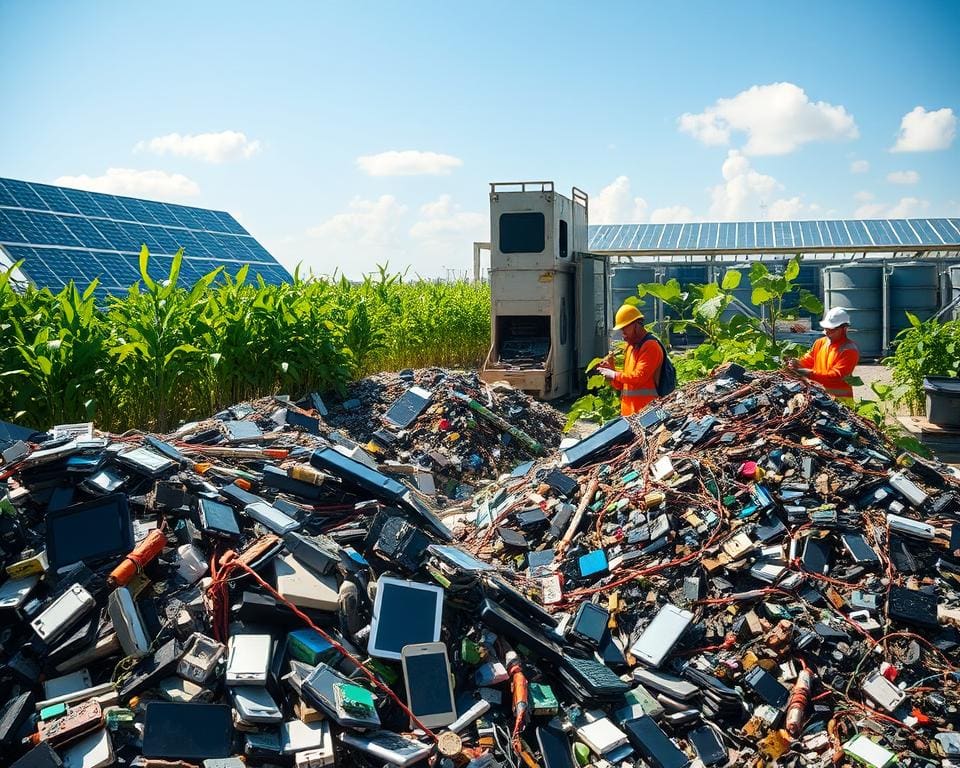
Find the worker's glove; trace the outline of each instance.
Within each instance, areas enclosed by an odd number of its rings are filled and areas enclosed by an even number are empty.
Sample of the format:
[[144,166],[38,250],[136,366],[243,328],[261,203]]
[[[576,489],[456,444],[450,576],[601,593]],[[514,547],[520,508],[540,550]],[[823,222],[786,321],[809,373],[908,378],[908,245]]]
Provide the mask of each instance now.
[[616,373],[615,371],[609,368],[602,367],[598,369],[599,374],[609,381],[614,380]]

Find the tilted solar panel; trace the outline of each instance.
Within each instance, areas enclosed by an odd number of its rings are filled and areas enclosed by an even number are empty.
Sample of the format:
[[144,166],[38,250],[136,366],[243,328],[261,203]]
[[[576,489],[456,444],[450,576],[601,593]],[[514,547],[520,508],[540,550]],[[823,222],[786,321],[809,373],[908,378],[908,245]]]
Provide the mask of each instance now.
[[142,244],[148,246],[151,256],[148,272],[153,279],[166,279],[173,256],[182,246],[184,253],[179,282],[187,288],[220,265],[232,275],[249,263],[249,280],[255,280],[258,273],[268,285],[291,281],[289,273],[232,216],[223,212],[0,178],[0,245],[13,262],[22,261],[21,272],[38,287],[48,287],[55,292],[72,280],[83,290],[95,279],[99,279],[98,297],[122,293],[140,278],[139,255]]
[[595,225],[589,227],[589,250],[597,252],[608,251],[635,251],[673,253],[690,251],[715,252],[793,251],[872,249],[908,250],[912,248],[940,250],[960,250],[960,219],[905,219],[729,222],[677,224]]

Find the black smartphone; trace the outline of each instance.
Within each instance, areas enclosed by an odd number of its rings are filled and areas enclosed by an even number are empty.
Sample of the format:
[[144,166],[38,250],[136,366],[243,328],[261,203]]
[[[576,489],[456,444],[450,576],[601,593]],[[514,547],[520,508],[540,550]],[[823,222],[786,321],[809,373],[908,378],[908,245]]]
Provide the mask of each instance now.
[[878,555],[875,551],[869,544],[865,536],[861,534],[842,534],[842,539],[843,545],[855,563],[860,564],[876,564],[880,563],[880,559]]
[[570,632],[572,636],[594,647],[599,645],[609,621],[609,612],[594,603],[588,602],[582,602],[574,618]]
[[725,763],[728,758],[727,750],[714,729],[705,725],[691,731],[688,736],[696,751],[698,757],[707,767]]
[[537,741],[545,768],[574,768],[570,741],[564,732],[558,728],[548,725],[546,726],[537,726],[536,731]]
[[801,560],[803,569],[811,573],[824,575],[828,573],[831,553],[831,548],[827,540],[812,537],[808,537],[804,549],[803,555]]
[[689,759],[660,728],[650,716],[645,715],[638,718],[624,722],[623,729],[626,733],[630,742],[652,768],[684,768],[688,765]]
[[789,692],[775,677],[759,666],[755,666],[744,676],[744,682],[766,703],[781,710],[785,706],[789,697]]

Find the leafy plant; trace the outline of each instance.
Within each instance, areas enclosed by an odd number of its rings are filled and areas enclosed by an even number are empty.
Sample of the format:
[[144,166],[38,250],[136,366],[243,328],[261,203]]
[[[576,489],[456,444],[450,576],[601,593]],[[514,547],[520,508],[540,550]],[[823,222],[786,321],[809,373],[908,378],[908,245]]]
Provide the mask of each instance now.
[[907,390],[905,385],[892,386],[881,382],[872,382],[870,386],[878,400],[859,399],[855,402],[853,408],[858,415],[874,423],[899,449],[930,457],[931,453],[919,440],[908,433],[896,419],[896,405],[903,397]]
[[894,382],[899,385],[897,400],[907,403],[912,414],[923,414],[925,410],[925,394],[923,388],[923,379],[928,376],[941,376],[956,377],[960,371],[960,321],[954,320],[942,322],[934,318],[923,321],[911,313],[906,312],[910,325],[897,335],[892,356],[884,359],[882,363],[891,368]]
[[[579,419],[603,424],[620,415],[620,399],[619,394],[604,377],[598,374],[589,375],[586,382],[588,393],[575,401],[571,407],[563,431],[568,432]],[[620,342],[615,353],[618,366],[622,366],[622,360],[624,344]],[[587,374],[594,370],[601,362],[603,358],[595,358],[588,365],[586,369]]]
[[[768,270],[765,264],[759,261],[752,264],[749,274],[752,289],[751,300],[754,305],[763,307],[766,311],[766,317],[770,327],[771,337],[776,345],[777,323],[785,317],[785,301],[795,290],[795,283],[800,273],[800,256],[798,255],[786,263],[783,274],[776,274]],[[819,315],[823,310],[823,306],[819,299],[809,291],[801,288],[797,293],[798,305],[809,312]]]
[[490,336],[490,295],[488,285],[410,280],[383,267],[362,282],[312,277],[298,267],[290,284],[272,285],[250,278],[247,266],[230,275],[220,268],[187,286],[180,285],[182,253],[157,270],[158,261],[144,248],[140,257],[141,279],[123,295],[110,298],[106,307],[96,305],[93,285],[83,290],[70,284],[58,293],[10,284],[16,265],[0,275],[0,417],[44,430],[56,422],[94,420],[102,430],[167,429],[183,420],[203,417],[234,403],[280,392],[299,396],[311,391],[342,392],[350,379],[372,371],[425,365],[478,366],[488,349]]
[[[736,311],[736,290],[744,277],[740,269],[728,269],[719,282],[682,286],[675,278],[663,283],[646,283],[638,285],[637,296],[627,298],[626,303],[641,305],[648,296],[658,299],[671,308],[673,316],[668,326],[661,330],[664,341],[669,344],[669,331],[683,332],[693,328],[706,339],[697,347],[680,353],[672,353],[679,383],[702,379],[722,363],[733,362],[758,371],[779,368],[784,358],[799,352],[799,345],[776,339],[775,322],[785,317],[790,297],[797,296],[799,305],[811,312],[819,313],[823,306],[813,294],[797,287],[800,259],[796,257],[788,262],[782,275],[773,274],[762,263],[755,263],[749,271],[752,303],[762,308],[769,322],[765,324],[755,317]],[[601,376],[588,379],[589,393],[572,404],[567,429],[579,418],[602,421],[618,401],[616,392]]]

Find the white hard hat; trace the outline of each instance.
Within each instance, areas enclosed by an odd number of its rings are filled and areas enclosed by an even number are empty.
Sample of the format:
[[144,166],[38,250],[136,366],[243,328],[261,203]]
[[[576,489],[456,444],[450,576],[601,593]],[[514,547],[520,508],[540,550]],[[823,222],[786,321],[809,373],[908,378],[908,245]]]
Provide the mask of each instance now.
[[843,325],[849,325],[851,321],[847,310],[842,308],[836,307],[826,312],[823,318],[820,322],[821,327],[829,329],[833,329]]

